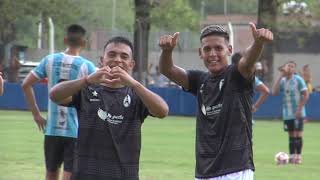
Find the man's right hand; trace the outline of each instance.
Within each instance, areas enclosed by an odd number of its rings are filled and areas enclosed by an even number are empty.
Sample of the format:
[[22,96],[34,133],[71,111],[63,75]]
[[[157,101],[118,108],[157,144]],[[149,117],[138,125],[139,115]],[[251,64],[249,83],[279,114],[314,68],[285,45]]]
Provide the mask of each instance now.
[[161,36],[159,42],[159,46],[160,46],[162,50],[167,51],[165,50],[173,51],[173,50],[175,47],[178,41],[179,33],[180,32],[175,32],[173,36],[171,35],[167,35]]
[[44,132],[44,131],[46,124],[46,120],[40,115],[42,114],[37,114],[39,115],[34,115],[34,120],[36,123],[40,131]]
[[106,83],[106,80],[111,79],[112,79],[111,68],[108,66],[104,66],[106,67],[103,67],[99,69],[95,72],[86,77],[87,79],[86,78],[87,83],[96,85],[102,83]]

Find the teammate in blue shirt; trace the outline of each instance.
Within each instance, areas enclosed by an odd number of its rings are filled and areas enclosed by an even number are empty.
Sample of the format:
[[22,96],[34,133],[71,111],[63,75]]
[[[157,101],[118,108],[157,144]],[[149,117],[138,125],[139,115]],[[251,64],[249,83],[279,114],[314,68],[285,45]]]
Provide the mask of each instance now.
[[79,25],[74,24],[68,27],[64,41],[67,48],[64,52],[49,55],[43,58],[38,66],[32,70],[24,80],[22,85],[26,98],[28,104],[34,119],[40,131],[43,131],[45,135],[44,142],[44,147],[46,167],[46,180],[56,180],[59,176],[59,169],[62,163],[64,163],[64,167],[63,180],[69,180],[71,176],[73,161],[74,144],[77,137],[78,122],[76,110],[75,109],[57,105],[49,99],[48,102],[48,113],[46,121],[41,115],[35,99],[34,92],[31,86],[45,78],[48,78],[48,91],[56,84],[62,81],[68,80],[72,80],[87,76],[95,71],[95,67],[93,63],[79,55],[86,42],[85,37],[85,29]]
[[[252,113],[256,112],[258,110],[261,105],[266,99],[270,94],[270,90],[269,89],[259,78],[255,76],[254,87],[254,91],[260,93],[259,97],[258,98],[254,104],[252,106]],[[233,54],[231,59],[233,64],[238,64],[238,63],[242,57],[241,53],[239,52],[237,52]]]
[[280,92],[283,97],[283,110],[284,130],[288,132],[289,138],[289,143],[290,163],[301,164],[302,162],[301,153],[303,145],[303,138],[302,140],[303,132],[303,121],[306,115],[305,109],[305,105],[309,97],[309,94],[305,83],[303,79],[299,75],[295,73],[296,67],[296,62],[290,61],[283,66],[279,68],[280,74],[276,80],[272,90],[272,95],[278,95]]

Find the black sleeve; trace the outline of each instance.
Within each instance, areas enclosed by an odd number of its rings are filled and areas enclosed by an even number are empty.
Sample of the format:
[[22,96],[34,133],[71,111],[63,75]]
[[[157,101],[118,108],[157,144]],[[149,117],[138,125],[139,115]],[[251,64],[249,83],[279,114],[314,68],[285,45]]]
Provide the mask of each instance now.
[[149,111],[145,105],[143,103],[141,99],[138,99],[138,103],[137,108],[138,108],[137,110],[139,118],[141,119],[141,123],[143,123],[145,119],[149,115],[153,116]]
[[238,89],[243,89],[247,90],[248,89],[252,89],[253,87],[254,79],[254,75],[252,75],[252,76],[249,80],[243,77],[241,73],[239,71],[237,66],[235,65],[230,65],[231,71],[231,77],[232,81],[236,83],[236,87],[240,88]]
[[197,70],[189,70],[188,69],[187,74],[189,85],[189,89],[183,89],[184,91],[189,92],[195,95],[197,95],[197,92],[201,83],[205,80],[204,79],[205,72]]

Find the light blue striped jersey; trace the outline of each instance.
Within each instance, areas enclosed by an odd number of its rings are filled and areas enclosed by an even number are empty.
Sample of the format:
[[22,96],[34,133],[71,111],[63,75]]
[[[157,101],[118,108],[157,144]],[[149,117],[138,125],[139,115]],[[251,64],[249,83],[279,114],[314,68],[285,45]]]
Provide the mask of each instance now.
[[[280,82],[280,91],[283,95],[283,119],[286,120],[291,120],[295,119],[295,114],[297,110],[299,102],[301,101],[303,91],[306,91],[307,89],[305,82],[299,75],[295,74],[294,74],[291,79],[287,79],[286,77],[283,77]],[[305,107],[303,107],[302,112],[302,117],[305,117],[306,115]]]
[[[37,67],[32,70],[32,73],[39,79],[48,78],[48,91],[55,85],[60,81],[65,80],[72,80],[80,78],[92,73],[95,71],[95,67],[93,63],[86,59],[80,56],[74,56],[63,53],[58,53],[49,55],[42,59],[40,63]],[[47,121],[45,131],[45,135],[57,136],[72,137],[76,138],[77,136],[78,123],[77,114],[75,108],[60,106],[53,102],[49,98],[48,103],[48,110]]]
[[262,82],[261,80],[260,80],[255,76],[255,81],[254,88],[255,88],[263,83]]

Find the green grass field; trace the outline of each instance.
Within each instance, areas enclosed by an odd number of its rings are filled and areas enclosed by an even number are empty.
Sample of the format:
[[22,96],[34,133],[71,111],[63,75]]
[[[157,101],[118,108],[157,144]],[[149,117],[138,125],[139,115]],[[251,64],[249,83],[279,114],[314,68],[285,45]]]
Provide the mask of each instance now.
[[[163,120],[159,120],[154,118],[147,118],[143,126],[142,147],[140,166],[140,180],[179,180],[194,179],[194,166],[195,162],[194,153],[195,122],[193,117],[176,117],[172,116]],[[309,123],[305,124],[304,146],[303,153],[303,164],[299,165],[276,166],[274,162],[274,156],[276,152],[283,151],[287,152],[288,141],[287,134],[282,131],[282,122],[278,121],[256,121],[254,128],[254,159],[256,167],[255,180],[320,180],[320,123]],[[38,130],[32,118],[31,113],[20,111],[0,111],[0,180],[39,180],[44,179],[43,136]]]

